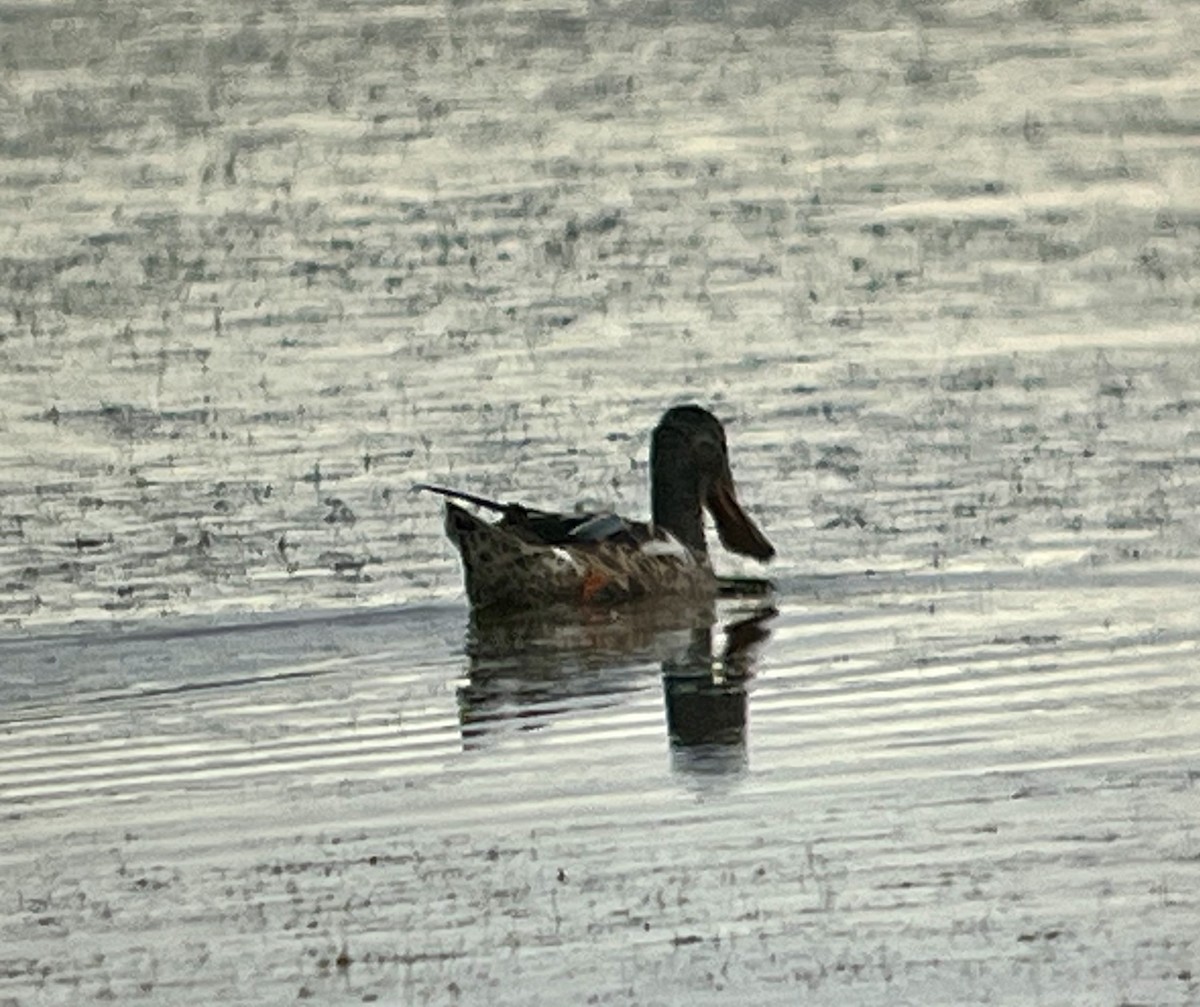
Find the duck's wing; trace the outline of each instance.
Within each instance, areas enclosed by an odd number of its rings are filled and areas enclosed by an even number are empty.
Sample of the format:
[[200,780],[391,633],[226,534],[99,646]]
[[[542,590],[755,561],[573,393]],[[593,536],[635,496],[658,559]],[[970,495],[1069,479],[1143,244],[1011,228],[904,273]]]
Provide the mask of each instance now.
[[610,512],[571,514],[545,511],[517,503],[504,503],[466,492],[427,484],[417,484],[414,489],[429,491],[500,513],[501,517],[497,526],[513,533],[531,544],[549,546],[581,546],[601,544],[621,544],[638,547],[656,538],[648,524],[631,521]]

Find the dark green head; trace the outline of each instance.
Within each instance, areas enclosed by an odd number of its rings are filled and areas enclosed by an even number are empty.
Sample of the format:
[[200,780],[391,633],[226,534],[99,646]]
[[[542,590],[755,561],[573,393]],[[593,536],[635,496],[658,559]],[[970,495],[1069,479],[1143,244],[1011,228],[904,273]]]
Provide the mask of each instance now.
[[729,550],[764,561],[773,557],[776,551],[738,503],[729,463],[725,434],[721,423],[708,411],[695,405],[673,407],[666,412],[653,432],[650,456],[653,519],[656,525],[669,531],[699,555],[707,555],[701,508],[706,507],[714,518],[722,544]]

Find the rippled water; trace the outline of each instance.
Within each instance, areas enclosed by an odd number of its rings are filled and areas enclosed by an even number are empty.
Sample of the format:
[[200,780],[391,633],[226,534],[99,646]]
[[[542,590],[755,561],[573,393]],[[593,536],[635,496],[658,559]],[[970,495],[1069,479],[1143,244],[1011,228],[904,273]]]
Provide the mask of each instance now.
[[[82,1002],[687,1003],[1193,1003],[1200,995],[1195,923],[1200,895],[1196,585],[1200,569],[1200,368],[1194,319],[1200,242],[1196,12],[1189,4],[759,3],[475,5],[9,7],[0,18],[0,207],[4,397],[0,398],[0,1000],[21,1005]],[[740,495],[778,549],[771,602],[585,617],[575,624],[471,625],[436,502],[409,489],[424,480],[546,506],[601,504],[645,515],[648,433],[665,407],[700,401],[726,419]],[[722,554],[724,571],[759,572]]]

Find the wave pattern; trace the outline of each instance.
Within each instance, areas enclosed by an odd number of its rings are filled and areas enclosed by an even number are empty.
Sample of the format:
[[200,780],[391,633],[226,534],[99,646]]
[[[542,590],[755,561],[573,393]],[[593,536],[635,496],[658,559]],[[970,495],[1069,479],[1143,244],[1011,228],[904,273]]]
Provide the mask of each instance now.
[[1197,377],[1193,309],[1197,239],[1193,76],[1171,48],[1198,28],[1191,8],[1155,3],[1124,19],[1102,4],[1021,4],[985,30],[973,4],[945,3],[930,17],[741,0],[674,11],[672,29],[650,42],[641,3],[561,16],[504,4],[462,11],[424,5],[330,13],[312,2],[250,19],[219,4],[202,17],[169,4],[143,19],[87,15],[60,24],[53,11],[22,7],[10,24],[16,88],[0,153],[0,200],[13,211],[0,266],[9,317],[0,346],[7,391],[0,401],[0,616],[9,627],[421,601],[454,593],[458,577],[431,503],[408,489],[423,480],[560,507],[582,500],[645,512],[647,433],[665,406],[686,398],[710,403],[732,424],[737,474],[797,574],[1090,559],[1099,562],[1196,555]]
[[[0,1002],[25,1007],[106,1000],[153,1003],[722,1004],[1197,1003],[1198,821],[1200,487],[1195,306],[1200,243],[1193,46],[1200,7],[1175,3],[818,3],[366,4],[182,5],[5,6],[0,144],[0,620]],[[553,507],[581,501],[646,514],[647,433],[665,406],[694,398],[727,419],[740,494],[778,548],[776,612],[745,607],[496,629],[467,624],[457,567],[433,502],[408,491],[423,480]]]
[[[144,996],[157,1003],[204,1000],[548,1003],[594,995],[600,1002],[723,1002],[733,993],[757,1003],[849,997],[858,1002],[1103,999],[1115,988],[1133,1002],[1188,1003],[1200,864],[1193,834],[1200,708],[1193,675],[1200,644],[1188,602],[1165,609],[1155,588],[1113,576],[1102,590],[1086,582],[1051,591],[1032,574],[984,589],[880,576],[869,590],[783,593],[739,679],[728,661],[702,665],[728,677],[717,705],[740,729],[688,741],[673,686],[690,631],[603,635],[486,652],[469,638],[457,607],[233,625],[190,635],[63,636],[6,655],[17,667],[52,650],[82,688],[70,698],[31,692],[4,714],[0,801],[5,810],[2,990],[32,1004],[79,996]],[[151,682],[140,666],[187,650],[212,679]],[[718,655],[739,613],[721,611],[709,654]]]

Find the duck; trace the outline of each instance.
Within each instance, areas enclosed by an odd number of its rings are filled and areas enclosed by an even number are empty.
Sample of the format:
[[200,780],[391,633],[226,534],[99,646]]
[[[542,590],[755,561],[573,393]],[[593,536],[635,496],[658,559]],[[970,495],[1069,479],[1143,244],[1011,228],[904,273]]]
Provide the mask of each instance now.
[[[413,488],[445,497],[445,533],[460,554],[467,596],[473,612],[539,612],[564,605],[589,608],[642,599],[711,599],[723,593],[764,593],[770,582],[753,578],[720,578],[713,571],[707,546],[702,508],[710,512],[724,548],[765,563],[773,558],[776,550],[740,504],[731,471],[725,431],[717,417],[697,404],[668,408],[652,432],[649,461],[652,517],[648,522],[631,520],[610,512],[566,513],[542,510],[519,503],[503,503],[465,491],[424,483]],[[499,520],[486,520],[461,505],[468,504],[500,515]]]

